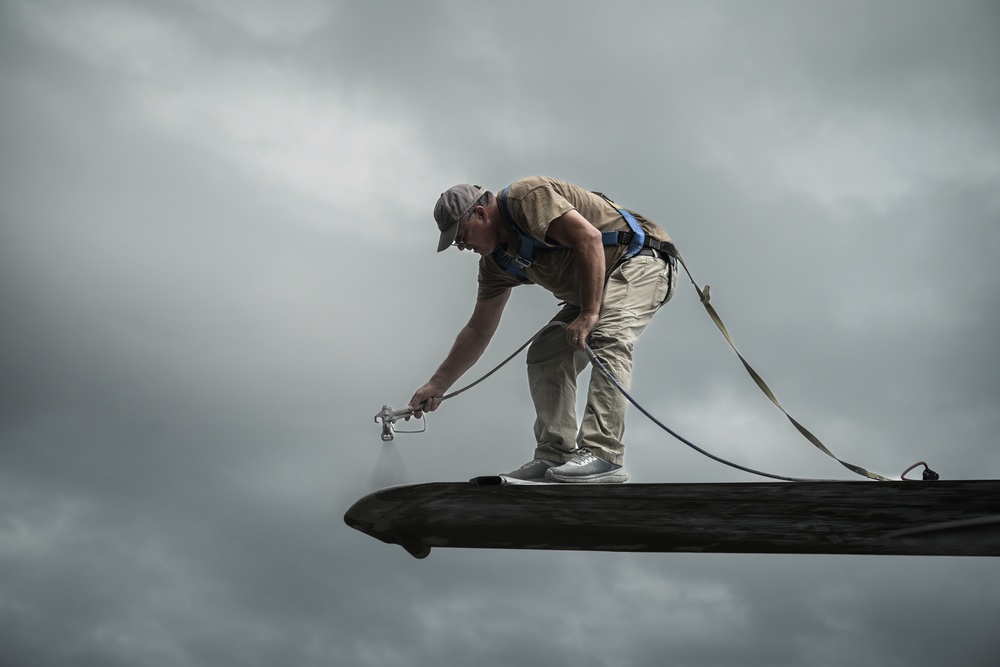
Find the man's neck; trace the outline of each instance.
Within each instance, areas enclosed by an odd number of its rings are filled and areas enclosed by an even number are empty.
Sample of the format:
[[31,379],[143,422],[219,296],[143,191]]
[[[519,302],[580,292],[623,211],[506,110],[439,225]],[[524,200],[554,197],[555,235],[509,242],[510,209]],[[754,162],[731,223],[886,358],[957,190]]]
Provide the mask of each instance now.
[[509,230],[508,223],[501,213],[498,200],[494,200],[488,211],[490,222],[497,231],[498,245],[508,244],[510,235]]

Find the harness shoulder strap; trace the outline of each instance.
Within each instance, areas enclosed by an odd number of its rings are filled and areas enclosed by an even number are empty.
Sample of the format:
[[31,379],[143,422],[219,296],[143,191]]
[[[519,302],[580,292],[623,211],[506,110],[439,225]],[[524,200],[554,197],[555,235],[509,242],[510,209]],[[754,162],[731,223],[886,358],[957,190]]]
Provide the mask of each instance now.
[[535,249],[565,249],[564,246],[550,246],[528,235],[516,222],[510,210],[508,202],[508,193],[510,185],[499,193],[498,200],[502,214],[516,233],[518,246],[516,257],[510,258],[502,247],[496,248],[492,254],[493,259],[504,269],[509,273],[517,277],[526,279],[524,269],[532,265]]

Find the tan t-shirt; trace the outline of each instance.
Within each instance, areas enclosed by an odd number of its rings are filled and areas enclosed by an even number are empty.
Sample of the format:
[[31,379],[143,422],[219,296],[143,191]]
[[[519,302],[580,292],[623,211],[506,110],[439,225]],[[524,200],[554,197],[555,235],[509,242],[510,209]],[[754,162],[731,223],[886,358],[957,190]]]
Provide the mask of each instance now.
[[[600,231],[629,231],[628,224],[617,210],[601,196],[567,182],[541,176],[535,176],[513,182],[507,193],[507,207],[518,228],[532,237],[550,245],[558,245],[546,236],[549,224],[568,211],[575,209]],[[519,279],[502,268],[489,256],[482,257],[479,264],[478,300],[494,298],[509,287],[525,284],[538,284],[551,292],[560,300],[575,305],[580,305],[578,270],[578,263],[572,251],[567,249],[537,249],[534,254],[531,265],[524,270],[527,279]],[[660,241],[670,241],[670,237],[659,225],[630,210],[647,235]],[[607,272],[610,272],[625,253],[626,246],[605,246]],[[513,258],[517,255],[517,242],[513,241],[507,249],[507,255]]]

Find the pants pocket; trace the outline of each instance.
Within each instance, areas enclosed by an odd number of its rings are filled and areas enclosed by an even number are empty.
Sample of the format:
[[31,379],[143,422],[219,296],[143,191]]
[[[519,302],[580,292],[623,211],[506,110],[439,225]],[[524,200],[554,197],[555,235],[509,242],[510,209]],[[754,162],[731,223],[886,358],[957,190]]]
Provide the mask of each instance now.
[[667,260],[663,269],[660,273],[660,275],[653,301],[653,306],[656,307],[662,306],[671,300],[676,290],[676,286],[677,274],[675,261]]

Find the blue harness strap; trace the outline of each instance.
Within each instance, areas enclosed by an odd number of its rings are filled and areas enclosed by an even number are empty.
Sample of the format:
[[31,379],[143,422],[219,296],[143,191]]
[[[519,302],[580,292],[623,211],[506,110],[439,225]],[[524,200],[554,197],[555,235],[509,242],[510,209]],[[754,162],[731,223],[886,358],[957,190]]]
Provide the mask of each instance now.
[[[507,255],[504,249],[498,246],[491,255],[498,265],[509,273],[519,278],[526,278],[524,269],[532,265],[535,250],[568,250],[566,246],[559,245],[551,246],[528,235],[516,224],[508,206],[507,197],[510,185],[499,193],[498,199],[502,213],[518,232],[519,244],[516,257],[512,258]],[[624,259],[634,257],[644,246],[647,236],[632,213],[620,207],[601,195],[610,204],[620,213],[630,227],[631,233]],[[619,231],[602,232],[602,243],[606,246],[620,245],[622,237]]]

